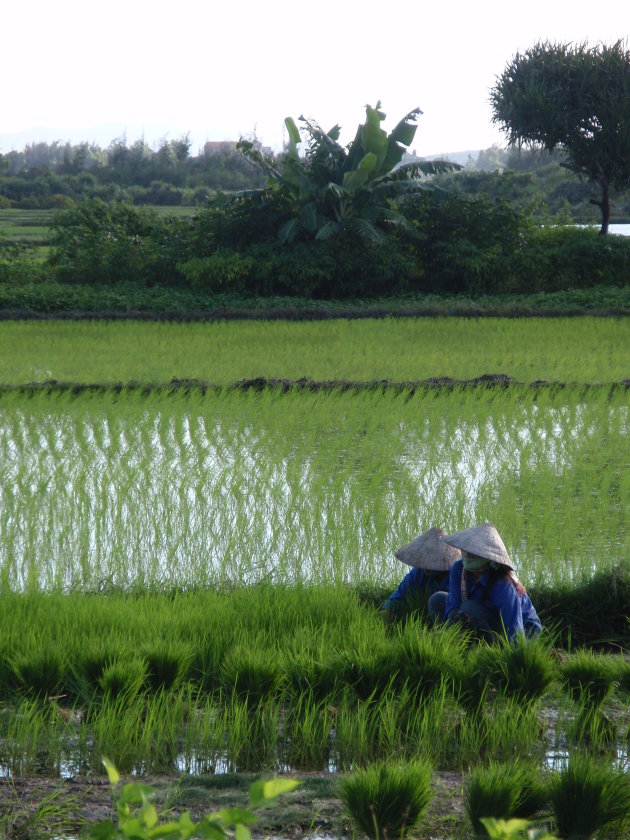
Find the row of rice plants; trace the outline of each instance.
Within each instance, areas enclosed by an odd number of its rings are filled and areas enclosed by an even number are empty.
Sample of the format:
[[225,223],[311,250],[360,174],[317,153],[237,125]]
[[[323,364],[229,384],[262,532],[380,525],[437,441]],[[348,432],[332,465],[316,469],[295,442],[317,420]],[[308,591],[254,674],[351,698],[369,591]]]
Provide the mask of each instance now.
[[[468,648],[462,636],[452,629],[432,630],[413,620],[389,634],[374,609],[361,605],[353,593],[340,589],[284,590],[265,587],[220,594],[206,593],[165,596],[4,596],[0,664],[5,701],[12,711],[3,721],[1,760],[14,773],[27,772],[42,763],[53,771],[72,764],[94,772],[103,753],[125,769],[174,769],[224,761],[239,769],[291,767],[346,768],[388,755],[430,754],[441,768],[468,766],[483,756],[500,760],[514,753],[537,756],[542,763],[545,750],[557,753],[574,742],[614,750],[629,721],[594,713],[615,689],[613,709],[630,689],[630,666],[622,657],[576,652],[557,662],[546,638],[523,645]],[[547,739],[541,739],[541,700],[558,715]]]
[[164,383],[172,378],[205,380],[222,385],[258,377],[296,379],[370,381],[376,380],[415,381],[437,376],[468,380],[488,373],[503,373],[526,383],[538,380],[589,383],[622,381],[630,368],[630,324],[627,319],[596,318],[512,319],[436,318],[388,318],[299,322],[277,321],[227,321],[193,324],[132,322],[10,321],[0,322],[0,384],[20,384],[50,380],[99,383],[139,382]]
[[419,391],[395,394],[386,390],[308,394],[291,391],[149,394],[3,394],[0,398],[0,592],[36,589],[50,591],[191,587],[260,581],[357,582],[392,585],[402,573],[393,558],[393,549],[436,523],[453,531],[487,519],[496,523],[525,584],[549,587],[589,579],[595,571],[615,569],[630,553],[630,471],[627,464],[630,394],[625,388],[589,392],[574,388],[527,391],[511,387],[499,390]]
[[[525,837],[553,840],[547,829],[552,824],[559,838],[591,838],[602,829],[614,832],[609,836],[624,837],[630,817],[630,782],[622,770],[577,754],[565,768],[558,772],[542,774],[534,764],[516,761],[507,765],[495,764],[475,768],[466,783],[466,811],[475,837],[503,840]],[[342,780],[341,796],[347,811],[362,834],[375,840],[384,837],[400,838],[416,834],[433,797],[431,786],[432,768],[428,760],[416,760],[408,763],[383,761],[360,770]],[[529,828],[533,818],[539,826]]]

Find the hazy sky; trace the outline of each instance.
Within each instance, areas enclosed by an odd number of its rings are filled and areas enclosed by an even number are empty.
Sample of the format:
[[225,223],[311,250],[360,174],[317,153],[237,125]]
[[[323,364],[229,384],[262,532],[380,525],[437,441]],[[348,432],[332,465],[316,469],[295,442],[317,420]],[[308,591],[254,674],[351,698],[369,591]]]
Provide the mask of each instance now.
[[[30,0],[24,3],[8,2],[2,8],[0,151],[8,152],[8,135],[27,131],[26,142],[83,139],[104,146],[124,132],[129,143],[141,136],[155,148],[161,137],[176,138],[189,131],[195,153],[205,140],[233,139],[255,133],[265,144],[279,148],[283,140],[284,116],[311,116],[327,130],[338,121],[343,129],[342,140],[349,141],[364,114],[364,106],[380,100],[388,118],[384,128],[390,129],[416,105],[423,110],[413,147],[419,155],[484,148],[503,139],[490,120],[489,90],[512,56],[538,40],[606,42],[629,39],[630,0],[554,0],[453,2],[322,0],[307,3],[284,0],[181,0],[165,3],[143,0],[111,0],[97,4],[74,0]],[[39,128],[57,131],[54,139]]]

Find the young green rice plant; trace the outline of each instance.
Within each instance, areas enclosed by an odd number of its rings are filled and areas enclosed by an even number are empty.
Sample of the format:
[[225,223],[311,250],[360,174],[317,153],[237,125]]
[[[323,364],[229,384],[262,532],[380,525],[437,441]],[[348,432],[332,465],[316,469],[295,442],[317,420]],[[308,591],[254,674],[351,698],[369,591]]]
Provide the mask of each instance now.
[[351,686],[361,700],[380,696],[400,678],[396,660],[392,656],[392,645],[382,640],[372,639],[370,644],[368,639],[366,646],[353,646],[343,651],[340,666],[340,680],[346,685]]
[[92,733],[93,743],[89,758],[92,771],[98,771],[100,764],[99,756],[107,753],[123,772],[130,772],[141,769],[145,758],[146,741],[147,735],[145,730],[146,700],[141,695],[122,692],[118,694],[105,694],[101,703],[93,710],[88,710],[89,725]]
[[[403,536],[415,532],[419,508],[427,521],[448,521],[454,529],[488,517],[498,522],[525,583],[549,591],[564,582],[574,588],[593,578],[594,559],[606,575],[630,549],[630,532],[625,521],[630,486],[614,455],[627,445],[627,394],[617,389],[524,390],[512,385],[506,388],[392,390],[368,388],[358,391],[217,391],[89,393],[78,395],[1,393],[0,484],[17,488],[4,502],[0,526],[0,591],[128,591],[205,588],[254,582],[331,585],[360,581],[393,586],[401,571],[386,560]],[[285,616],[286,589],[275,599],[269,596],[259,610],[273,629],[288,634],[300,617],[293,603]],[[589,602],[580,624],[603,638],[613,622],[606,611],[591,615]],[[565,625],[578,609],[565,598],[559,606]],[[359,609],[349,601],[337,611],[351,623]],[[256,609],[250,622],[241,612],[241,627],[259,621]],[[589,536],[577,542],[569,537],[578,531]],[[621,596],[629,585],[619,576]],[[204,620],[215,626],[210,611]]]
[[177,687],[185,678],[188,672],[193,655],[191,649],[181,644],[175,644],[163,640],[150,646],[146,646],[141,652],[147,667],[147,684],[152,691],[166,690]]
[[193,688],[189,685],[182,689],[182,700],[187,706],[184,716],[184,724],[179,743],[180,754],[179,761],[186,773],[200,772],[214,773],[217,760],[226,757],[228,727],[225,707],[221,707],[202,689]]
[[335,761],[339,769],[345,769],[374,760],[379,757],[378,745],[378,715],[375,701],[367,702],[363,701],[357,702],[356,696],[353,691],[347,690],[336,705],[336,716],[334,744]]
[[292,649],[280,652],[281,683],[286,686],[288,697],[300,698],[304,693],[310,693],[316,701],[326,699],[333,701],[338,692],[341,680],[340,676],[343,672],[343,659],[338,653],[321,649],[315,651],[304,649]]
[[530,818],[538,814],[547,802],[547,790],[538,768],[530,763],[517,760],[508,764],[492,762],[487,765],[477,765],[472,769],[465,786],[465,810],[475,835],[482,837],[488,836],[482,822],[482,817],[492,817],[506,819],[517,817]]
[[614,752],[617,746],[617,727],[616,722],[598,707],[594,707],[583,701],[578,704],[577,714],[568,723],[566,727],[566,736],[568,743],[575,745],[583,749],[587,748],[596,754],[604,754]]
[[426,697],[446,684],[452,688],[455,683],[455,676],[460,672],[464,662],[465,652],[465,639],[452,627],[429,628],[417,623],[407,623],[400,637],[392,645],[391,659],[399,674],[397,685],[401,686],[406,682],[409,689],[419,698]]
[[117,659],[104,668],[98,684],[104,696],[110,700],[121,698],[129,702],[135,699],[144,686],[147,674],[147,666],[145,660],[134,656],[130,656],[123,659]]
[[550,640],[546,637],[541,637],[528,639],[521,635],[514,641],[503,639],[491,646],[480,649],[477,659],[477,667],[481,675],[504,696],[512,697],[522,704],[535,704],[543,697],[555,679],[557,667],[552,657]]
[[460,705],[471,718],[477,717],[481,714],[486,703],[495,695],[487,675],[486,668],[488,657],[492,655],[492,649],[484,642],[480,642],[478,646],[469,648],[466,658],[459,666],[455,674],[455,695]]
[[146,696],[144,716],[144,727],[141,734],[139,745],[143,758],[142,771],[146,773],[173,773],[176,769],[176,760],[190,711],[190,692],[182,689],[160,689]]
[[626,773],[583,753],[575,753],[570,756],[567,766],[555,774],[550,783],[549,797],[555,821],[556,830],[561,838],[592,838],[605,828],[622,824],[630,818],[630,782]]
[[87,821],[81,812],[83,802],[79,796],[64,796],[61,791],[57,790],[45,795],[34,808],[12,785],[12,793],[10,804],[0,816],[0,836],[14,840],[29,840],[29,838],[46,838],[71,836],[86,826]]
[[28,775],[37,766],[39,757],[44,754],[51,741],[51,718],[48,707],[42,706],[40,701],[32,699],[23,699],[12,709],[7,721],[3,721],[3,736],[0,740],[0,761],[8,770],[12,778]]
[[276,696],[280,690],[281,673],[278,655],[276,651],[268,648],[254,647],[249,647],[243,644],[237,644],[226,653],[221,666],[220,681],[225,695],[229,696],[232,692],[237,696],[248,700],[253,706],[263,699]]
[[68,691],[69,696],[86,705],[90,705],[96,693],[100,691],[99,683],[106,669],[112,666],[115,662],[122,661],[130,654],[118,640],[109,641],[101,638],[94,639],[84,639],[84,643],[79,650],[75,652],[69,664]]
[[278,757],[278,746],[280,726],[280,710],[278,705],[270,701],[253,705],[248,698],[242,699],[235,692],[223,709],[223,727],[226,734],[225,743],[229,760],[238,772],[257,771],[263,769],[275,768]]
[[382,762],[366,766],[344,777],[340,787],[340,795],[345,808],[360,832],[375,840],[383,838],[401,838],[414,831],[422,820],[433,795],[431,788],[432,767],[428,762],[417,759],[407,763]]
[[544,756],[545,744],[541,737],[541,725],[536,709],[530,705],[521,705],[519,701],[498,695],[495,702],[489,703],[481,713],[472,716],[465,714],[457,731],[458,737],[456,756],[461,765],[471,764],[480,760],[503,762],[520,757],[527,758],[539,754],[541,761]]
[[67,670],[67,666],[63,655],[54,645],[37,649],[32,647],[17,657],[13,662],[13,668],[21,691],[33,696],[43,698],[53,696],[59,693],[63,685]]
[[325,700],[317,700],[310,692],[305,692],[292,702],[287,710],[284,725],[284,758],[287,764],[294,769],[319,770],[326,769],[331,745],[331,732],[335,724],[336,710]]
[[618,673],[616,662],[607,655],[595,653],[587,648],[571,654],[565,663],[561,666],[560,677],[561,684],[571,699],[583,706],[593,709],[599,707],[614,689]]

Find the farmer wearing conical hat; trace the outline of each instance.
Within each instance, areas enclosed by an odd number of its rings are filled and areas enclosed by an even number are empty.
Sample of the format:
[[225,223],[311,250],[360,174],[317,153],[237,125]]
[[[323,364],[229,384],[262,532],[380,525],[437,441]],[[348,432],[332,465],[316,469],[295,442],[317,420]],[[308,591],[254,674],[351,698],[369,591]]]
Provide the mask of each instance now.
[[454,563],[450,571],[448,593],[438,592],[429,599],[429,611],[437,619],[444,619],[448,622],[461,623],[488,639],[505,632],[512,640],[522,633],[529,637],[537,635],[542,631],[541,622],[525,589],[516,576],[513,565],[503,542],[495,526],[490,523],[485,523],[443,537],[443,543],[461,550],[461,559]]
[[449,573],[452,566],[461,556],[459,549],[447,545],[442,539],[446,532],[435,526],[395,552],[396,558],[412,568],[405,576],[399,586],[384,603],[381,608],[383,616],[388,623],[397,615],[404,613],[412,603],[415,596],[421,592],[431,594],[442,591],[446,595],[449,583]]

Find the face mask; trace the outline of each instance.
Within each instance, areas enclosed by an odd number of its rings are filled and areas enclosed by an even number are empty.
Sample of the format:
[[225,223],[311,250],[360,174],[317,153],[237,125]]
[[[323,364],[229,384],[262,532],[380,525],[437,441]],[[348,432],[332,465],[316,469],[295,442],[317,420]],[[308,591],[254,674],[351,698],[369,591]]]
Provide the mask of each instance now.
[[487,559],[479,557],[474,557],[462,556],[462,562],[465,569],[471,571],[478,571],[483,569],[490,563]]

